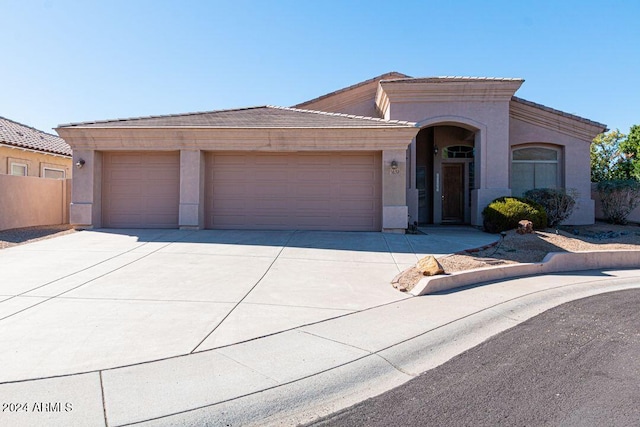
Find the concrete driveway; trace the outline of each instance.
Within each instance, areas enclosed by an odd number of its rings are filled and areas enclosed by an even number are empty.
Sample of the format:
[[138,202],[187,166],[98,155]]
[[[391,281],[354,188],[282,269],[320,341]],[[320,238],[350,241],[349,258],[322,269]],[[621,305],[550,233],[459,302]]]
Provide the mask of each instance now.
[[105,369],[188,354],[241,342],[409,298],[391,287],[390,280],[425,254],[442,255],[491,243],[496,237],[468,228],[435,228],[426,235],[398,235],[377,233],[244,231],[116,230],[84,231],[0,251],[0,367],[0,382],[39,378]]

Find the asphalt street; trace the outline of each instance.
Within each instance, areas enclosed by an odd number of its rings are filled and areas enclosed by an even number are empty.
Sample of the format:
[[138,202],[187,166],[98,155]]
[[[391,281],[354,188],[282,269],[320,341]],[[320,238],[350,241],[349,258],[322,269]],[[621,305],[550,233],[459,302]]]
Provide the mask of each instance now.
[[575,301],[556,307],[494,337],[399,387],[315,422],[313,426],[512,426],[552,425],[573,426],[640,426],[640,290],[629,290],[603,294]]

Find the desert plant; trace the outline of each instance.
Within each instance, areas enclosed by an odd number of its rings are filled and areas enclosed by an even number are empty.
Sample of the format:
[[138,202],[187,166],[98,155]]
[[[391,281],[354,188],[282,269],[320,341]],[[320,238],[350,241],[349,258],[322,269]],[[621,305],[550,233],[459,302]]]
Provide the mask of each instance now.
[[608,181],[603,181],[598,183],[597,188],[602,204],[603,215],[611,222],[615,224],[626,224],[628,215],[640,204],[640,182],[635,180],[612,180]]
[[547,217],[544,208],[540,205],[533,201],[515,197],[501,197],[492,201],[482,212],[483,218],[483,223],[485,230],[491,233],[496,233],[516,228],[520,220],[528,220],[532,222],[535,229],[542,229],[546,228],[547,222]]
[[523,195],[524,198],[531,200],[539,204],[544,208],[547,215],[547,226],[552,227],[556,227],[571,215],[576,205],[577,192],[574,190],[566,191],[563,189],[541,188],[526,191]]

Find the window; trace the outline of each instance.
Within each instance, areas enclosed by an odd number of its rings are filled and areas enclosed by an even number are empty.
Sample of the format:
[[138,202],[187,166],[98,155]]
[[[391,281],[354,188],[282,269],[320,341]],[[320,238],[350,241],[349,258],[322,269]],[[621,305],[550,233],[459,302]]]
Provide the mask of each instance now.
[[11,175],[20,176],[27,176],[27,170],[28,172],[27,166],[26,164],[16,163],[11,163]]
[[513,150],[512,154],[511,177],[511,187],[513,196],[520,196],[527,190],[538,188],[560,188],[559,158],[560,152],[558,149],[553,149],[541,147],[527,147]]
[[59,179],[64,179],[65,177],[65,170],[61,169],[54,168],[48,167],[43,167],[42,177],[46,178]]
[[452,159],[457,158],[470,159],[474,159],[474,147],[470,146],[450,146],[444,148],[442,155],[443,159]]

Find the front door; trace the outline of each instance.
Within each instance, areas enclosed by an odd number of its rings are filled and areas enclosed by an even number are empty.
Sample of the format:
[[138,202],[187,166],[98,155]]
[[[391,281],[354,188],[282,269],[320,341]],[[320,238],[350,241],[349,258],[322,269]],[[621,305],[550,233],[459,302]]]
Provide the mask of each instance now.
[[464,222],[464,163],[442,163],[443,180],[442,197],[442,220],[448,222]]

